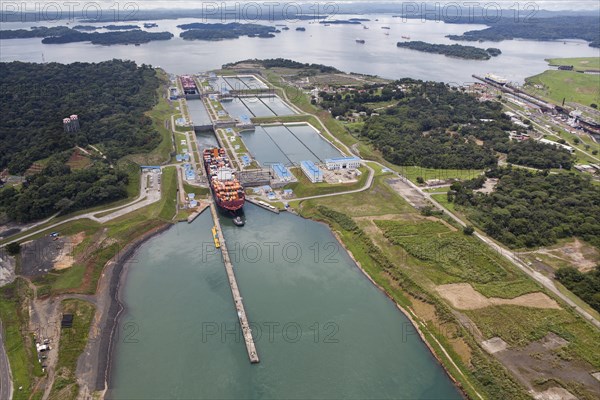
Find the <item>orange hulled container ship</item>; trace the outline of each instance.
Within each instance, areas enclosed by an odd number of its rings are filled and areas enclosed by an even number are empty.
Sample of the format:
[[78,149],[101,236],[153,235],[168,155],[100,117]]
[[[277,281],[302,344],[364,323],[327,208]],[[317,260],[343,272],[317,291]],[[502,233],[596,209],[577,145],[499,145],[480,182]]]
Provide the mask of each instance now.
[[227,156],[224,148],[212,148],[203,150],[203,158],[205,168],[216,204],[223,209],[234,213],[243,207],[245,200],[245,193],[243,187],[236,177],[236,170],[232,168],[230,161]]

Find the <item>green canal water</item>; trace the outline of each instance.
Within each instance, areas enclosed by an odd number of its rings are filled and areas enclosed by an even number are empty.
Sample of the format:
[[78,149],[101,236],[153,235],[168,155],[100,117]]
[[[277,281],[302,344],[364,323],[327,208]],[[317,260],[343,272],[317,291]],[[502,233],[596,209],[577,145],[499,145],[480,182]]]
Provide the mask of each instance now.
[[211,239],[212,218],[207,211],[191,224],[179,224],[144,244],[134,257],[122,282],[121,296],[127,310],[120,319],[111,373],[111,389],[106,397],[113,399],[457,399],[462,397],[408,322],[392,302],[365,278],[326,226],[286,213],[277,215],[247,204],[246,209],[246,226],[237,229],[226,217],[221,219],[225,236],[256,342],[261,363],[250,365],[241,335],[224,267]]

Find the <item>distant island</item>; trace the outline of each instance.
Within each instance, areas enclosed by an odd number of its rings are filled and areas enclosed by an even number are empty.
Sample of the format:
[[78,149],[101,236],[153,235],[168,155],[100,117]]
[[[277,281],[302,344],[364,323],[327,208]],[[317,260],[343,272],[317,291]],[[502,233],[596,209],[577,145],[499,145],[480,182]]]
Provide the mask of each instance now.
[[298,27],[297,26],[296,31],[306,31],[306,28],[302,27]]
[[106,45],[125,44],[134,44],[147,43],[151,41],[166,40],[170,40],[174,35],[169,32],[148,32],[140,30],[132,30],[128,31],[122,31],[99,33],[88,33],[75,31],[61,36],[52,36],[42,39],[42,43],[47,44],[59,44],[77,42],[84,42],[88,41],[94,44]]
[[447,37],[453,40],[474,41],[498,41],[516,39],[525,39],[542,41],[546,41],[570,39],[580,39],[588,41],[590,47],[600,47],[600,20],[596,17],[555,17],[549,18],[529,19],[525,21],[516,21],[512,19],[505,18],[493,24],[482,22],[491,26],[485,29],[481,30],[468,31],[461,35],[447,35]]
[[99,29],[99,27],[87,25],[77,25],[72,27],[72,29],[74,29],[82,31],[94,31],[98,29]]
[[47,27],[41,26],[43,27],[33,27],[29,30],[24,29],[12,30],[0,30],[0,39],[11,39],[32,38],[56,36],[61,36],[75,31],[65,26]]
[[156,23],[145,23],[143,24],[144,28],[151,28],[158,27],[158,24]]
[[103,26],[104,29],[111,30],[128,30],[139,29],[141,28],[137,25],[106,25],[108,26]]
[[318,23],[322,24],[360,24],[362,23],[358,20],[354,19],[349,19],[351,20],[323,20]]
[[302,69],[309,69],[323,73],[340,73],[343,72],[331,66],[320,64],[310,63],[303,63],[288,59],[280,58],[274,59],[249,59],[232,63],[224,64],[221,68],[227,69],[239,64],[253,64],[260,65],[266,69],[275,68]]
[[270,38],[275,37],[274,33],[280,32],[275,27],[256,24],[226,23],[228,24],[191,23],[176,26],[185,31],[180,34],[180,37],[186,40],[213,40],[236,39],[242,36],[266,38]]
[[140,30],[136,25],[136,29],[123,31],[97,32],[81,32],[80,30],[92,31],[91,26],[79,25],[72,29],[66,26],[50,27],[36,27],[29,30],[22,29],[16,30],[6,30],[0,31],[0,39],[35,38],[43,38],[41,43],[48,44],[59,44],[75,42],[85,42],[89,41],[93,44],[109,45],[116,44],[134,44],[145,43],[157,40],[168,40],[172,38],[173,34],[166,32],[148,32]]
[[451,45],[437,44],[432,44],[421,41],[412,41],[410,42],[398,42],[397,47],[420,51],[430,53],[441,54],[452,57],[473,60],[488,60],[492,57],[497,56],[501,54],[501,50],[496,48],[491,48],[485,49],[472,46],[467,46],[456,44]]

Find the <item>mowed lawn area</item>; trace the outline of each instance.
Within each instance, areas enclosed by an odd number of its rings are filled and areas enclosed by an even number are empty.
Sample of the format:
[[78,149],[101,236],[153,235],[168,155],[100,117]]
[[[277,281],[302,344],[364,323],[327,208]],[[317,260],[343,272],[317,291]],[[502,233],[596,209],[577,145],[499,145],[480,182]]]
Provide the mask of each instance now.
[[572,65],[576,71],[600,71],[600,57],[588,57],[586,58],[565,58],[547,59],[549,65],[554,66],[559,66],[564,65],[568,66]]
[[[528,91],[532,92],[557,104],[561,104],[564,98],[568,102],[574,102],[588,106],[600,103],[600,75],[590,74],[585,74],[572,71],[566,71],[550,70],[526,79],[528,86]],[[539,85],[543,88],[538,88],[533,85]]]

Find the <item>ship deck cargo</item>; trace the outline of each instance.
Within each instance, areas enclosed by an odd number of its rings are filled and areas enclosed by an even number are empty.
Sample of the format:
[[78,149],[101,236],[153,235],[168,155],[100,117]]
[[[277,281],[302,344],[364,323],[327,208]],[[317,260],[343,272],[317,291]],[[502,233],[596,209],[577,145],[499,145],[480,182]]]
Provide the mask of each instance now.
[[205,149],[203,153],[204,164],[209,181],[216,204],[221,208],[233,212],[242,208],[245,201],[245,193],[243,187],[237,178],[237,171],[233,169],[224,148],[213,148],[209,149]]

